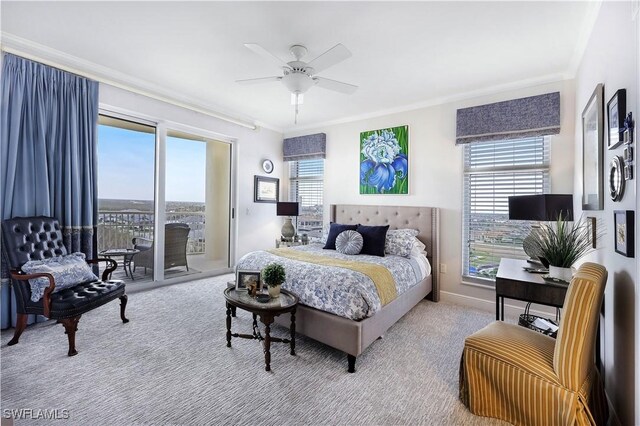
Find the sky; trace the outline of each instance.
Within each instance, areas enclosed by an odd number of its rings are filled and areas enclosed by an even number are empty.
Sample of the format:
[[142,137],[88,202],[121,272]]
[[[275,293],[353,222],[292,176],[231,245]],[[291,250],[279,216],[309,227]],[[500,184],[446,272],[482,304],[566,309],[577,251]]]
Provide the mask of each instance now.
[[[155,135],[103,125],[98,125],[98,199],[153,200],[154,190]],[[166,201],[182,201],[205,202],[206,150],[206,143],[172,137],[168,137],[166,147]]]

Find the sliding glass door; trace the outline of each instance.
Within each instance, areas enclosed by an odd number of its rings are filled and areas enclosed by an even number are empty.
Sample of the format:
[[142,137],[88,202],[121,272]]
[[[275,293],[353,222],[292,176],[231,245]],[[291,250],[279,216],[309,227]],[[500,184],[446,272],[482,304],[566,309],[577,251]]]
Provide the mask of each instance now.
[[98,138],[98,249],[102,257],[110,257],[118,262],[119,267],[111,278],[137,282],[153,279],[153,241],[155,225],[154,205],[155,177],[156,128],[152,125],[102,115],[99,117]]
[[166,141],[165,208],[165,278],[229,268],[230,196],[231,150],[230,144],[179,131],[168,130]]
[[98,246],[102,255],[118,260],[119,268],[112,277],[134,283],[157,281],[227,269],[230,265],[231,194],[231,169],[232,147],[230,143],[175,130],[165,130],[164,126],[113,116],[101,115],[99,120],[98,141],[98,185],[99,209]]

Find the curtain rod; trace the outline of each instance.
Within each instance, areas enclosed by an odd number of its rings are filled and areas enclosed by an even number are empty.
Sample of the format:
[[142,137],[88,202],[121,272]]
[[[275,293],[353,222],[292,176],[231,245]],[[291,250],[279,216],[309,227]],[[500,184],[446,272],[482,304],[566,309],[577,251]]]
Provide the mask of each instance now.
[[252,130],[257,130],[257,125],[237,119],[203,108],[173,99],[169,97],[137,88],[103,77],[92,74],[89,72],[78,70],[17,49],[6,46],[2,46],[2,51],[20,56],[27,59],[35,61],[72,73],[137,94],[179,107],[187,109],[196,112]]

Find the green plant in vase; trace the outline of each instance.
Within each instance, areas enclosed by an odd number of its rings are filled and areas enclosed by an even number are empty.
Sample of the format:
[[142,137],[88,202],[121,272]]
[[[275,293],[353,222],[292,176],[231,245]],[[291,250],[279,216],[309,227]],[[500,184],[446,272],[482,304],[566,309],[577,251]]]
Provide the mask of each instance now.
[[566,281],[570,281],[572,276],[572,272],[571,268],[574,263],[588,253],[593,250],[592,241],[592,231],[588,223],[582,219],[572,222],[563,220],[561,213],[556,222],[541,224],[537,232],[531,234],[534,239],[533,243],[539,247],[539,252],[541,255],[543,263],[549,263],[549,276]]
[[281,264],[277,263],[269,263],[261,272],[263,281],[268,287],[269,295],[273,298],[279,297],[280,293],[281,285],[286,279],[286,273],[284,268]]

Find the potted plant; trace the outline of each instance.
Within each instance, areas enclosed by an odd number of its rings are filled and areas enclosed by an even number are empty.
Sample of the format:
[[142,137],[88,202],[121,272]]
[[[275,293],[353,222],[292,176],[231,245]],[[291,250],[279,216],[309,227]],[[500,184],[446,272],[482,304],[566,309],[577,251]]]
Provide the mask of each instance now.
[[271,263],[266,266],[262,271],[263,282],[267,284],[268,288],[269,295],[273,298],[277,298],[280,294],[281,284],[285,281],[286,277],[285,269],[281,264],[277,263]]
[[549,276],[560,279],[567,282],[571,280],[573,274],[571,268],[574,263],[593,249],[591,230],[587,223],[581,219],[575,222],[569,222],[562,219],[562,215],[559,215],[558,220],[554,223],[542,223],[536,233],[532,233],[534,240],[534,244],[538,246],[541,257],[541,261],[548,264],[549,272]]

